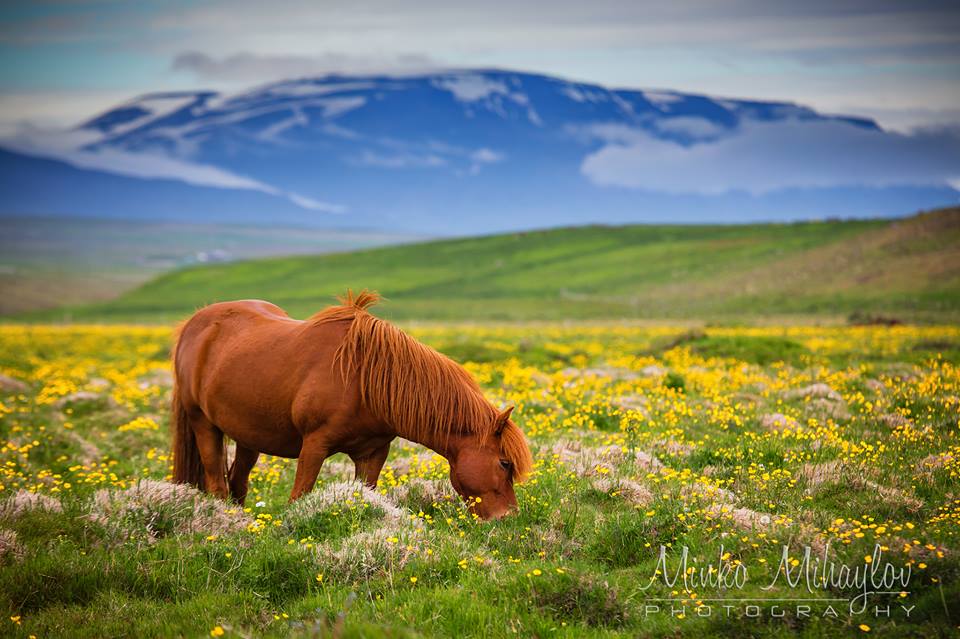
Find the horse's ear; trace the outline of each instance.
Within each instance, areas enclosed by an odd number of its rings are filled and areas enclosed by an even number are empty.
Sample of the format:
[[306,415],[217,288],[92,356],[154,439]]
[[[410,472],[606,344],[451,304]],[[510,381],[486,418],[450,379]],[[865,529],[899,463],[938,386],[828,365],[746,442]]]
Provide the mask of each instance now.
[[510,416],[514,408],[512,405],[506,408],[497,415],[495,432],[497,436],[500,436],[504,428],[505,428],[509,421]]

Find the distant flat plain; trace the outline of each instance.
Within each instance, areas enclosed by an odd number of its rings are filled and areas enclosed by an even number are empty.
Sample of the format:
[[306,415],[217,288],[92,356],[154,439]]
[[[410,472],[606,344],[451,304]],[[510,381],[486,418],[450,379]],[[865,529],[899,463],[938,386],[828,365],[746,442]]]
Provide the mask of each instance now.
[[165,272],[190,266],[283,255],[319,254],[346,251],[417,240],[423,237],[364,231],[325,230],[313,228],[267,227],[44,217],[0,217],[0,315],[4,315],[109,300]]

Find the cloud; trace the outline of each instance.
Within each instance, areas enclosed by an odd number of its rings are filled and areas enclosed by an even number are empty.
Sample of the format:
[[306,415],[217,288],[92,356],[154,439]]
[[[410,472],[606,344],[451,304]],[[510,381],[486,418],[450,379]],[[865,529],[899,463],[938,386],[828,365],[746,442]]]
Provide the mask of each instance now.
[[471,153],[470,158],[475,162],[484,164],[490,164],[499,162],[503,160],[505,156],[501,153],[485,147],[482,147]]
[[129,100],[131,92],[116,90],[92,91],[46,91],[0,92],[0,136],[14,136],[25,124],[49,129],[61,128],[77,124],[81,119],[114,107],[118,104]]
[[190,72],[205,80],[236,82],[261,81],[339,73],[348,74],[372,74],[376,73],[395,74],[427,72],[439,68],[428,56],[417,54],[402,54],[388,57],[362,56],[338,53],[329,53],[313,56],[291,55],[263,55],[245,52],[217,58],[195,50],[177,54],[171,65],[173,70]]
[[896,109],[871,106],[864,107],[850,107],[849,112],[872,118],[881,123],[884,129],[907,133],[912,132],[919,128],[944,127],[953,126],[960,122],[960,108],[939,109],[927,108]]
[[677,117],[654,120],[653,124],[660,133],[678,135],[690,140],[707,140],[714,139],[728,132],[727,128],[722,125],[700,117],[690,116]]
[[355,165],[394,169],[421,168],[434,168],[444,166],[448,163],[444,158],[434,154],[428,154],[424,155],[412,153],[385,154],[370,151],[366,151],[350,160]]
[[629,136],[622,131],[604,147],[585,157],[580,170],[595,184],[673,193],[715,194],[738,190],[759,194],[792,187],[880,186],[957,184],[960,179],[960,129],[919,130],[909,135],[861,128],[840,122],[822,121],[807,122],[789,121],[778,123],[750,122],[728,137],[687,147],[654,138],[641,131],[635,131]]
[[3,146],[29,155],[57,159],[75,167],[146,179],[171,179],[194,185],[226,189],[252,190],[287,199],[300,207],[321,212],[337,214],[346,212],[346,208],[340,205],[323,202],[280,189],[251,178],[233,173],[215,166],[190,162],[163,155],[146,153],[134,153],[113,149],[83,150],[85,146],[97,141],[100,136],[98,132],[80,129],[60,130],[39,129],[25,125],[13,136],[0,140]]
[[294,193],[286,193],[286,197],[295,204],[304,208],[321,212],[336,214],[345,214],[348,210],[346,206],[320,201]]

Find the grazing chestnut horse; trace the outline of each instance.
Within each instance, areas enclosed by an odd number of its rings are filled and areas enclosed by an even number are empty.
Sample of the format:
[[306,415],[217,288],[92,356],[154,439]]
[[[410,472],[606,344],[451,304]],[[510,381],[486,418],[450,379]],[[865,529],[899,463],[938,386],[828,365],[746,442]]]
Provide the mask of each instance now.
[[[517,506],[513,483],[524,479],[533,463],[523,434],[510,418],[512,407],[499,411],[485,399],[478,385],[462,367],[365,310],[380,298],[367,290],[355,296],[349,291],[342,301],[302,322],[292,319],[276,305],[261,300],[216,303],[201,309],[181,326],[174,350],[173,435],[174,480],[244,503],[250,472],[261,453],[298,459],[291,501],[312,490],[324,459],[341,451],[354,460],[356,476],[374,488],[394,437],[403,437],[432,449],[449,460],[451,481],[458,494],[473,501],[473,512],[485,519],[500,517]],[[226,464],[224,434],[236,442],[236,455],[228,471]]]

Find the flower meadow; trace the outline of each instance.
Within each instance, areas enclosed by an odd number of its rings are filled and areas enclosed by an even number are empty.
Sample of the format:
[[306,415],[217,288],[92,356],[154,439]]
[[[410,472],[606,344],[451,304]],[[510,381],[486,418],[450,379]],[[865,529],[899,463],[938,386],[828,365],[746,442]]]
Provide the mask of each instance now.
[[530,481],[518,486],[519,513],[495,522],[479,522],[450,487],[446,460],[421,447],[396,439],[376,491],[353,482],[353,464],[341,455],[328,459],[312,494],[288,505],[296,460],[260,456],[245,506],[222,502],[169,482],[170,329],[144,326],[0,326],[0,595],[4,637],[209,636],[539,636],[946,636],[960,629],[960,330],[954,326],[690,327],[575,323],[507,325],[420,324],[404,327],[416,337],[465,364],[497,406],[515,405],[514,418],[528,436],[536,463]]

